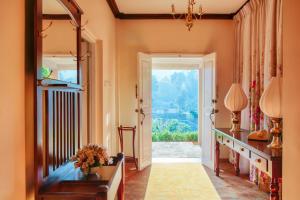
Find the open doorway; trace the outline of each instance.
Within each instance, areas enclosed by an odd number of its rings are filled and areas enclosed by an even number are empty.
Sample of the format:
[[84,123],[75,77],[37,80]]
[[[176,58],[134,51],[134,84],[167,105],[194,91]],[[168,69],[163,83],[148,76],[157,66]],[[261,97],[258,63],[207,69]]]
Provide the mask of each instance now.
[[[138,53],[138,71],[137,98],[138,109],[136,109],[138,120],[137,128],[138,134],[138,163],[139,171],[150,165],[156,159],[165,160],[178,158],[182,161],[186,158],[198,158],[202,163],[210,168],[214,169],[214,156],[213,152],[215,141],[211,130],[214,126],[217,97],[215,78],[216,54],[214,53],[206,55],[166,55],[168,56],[150,54]],[[159,92],[159,86],[164,89]]]
[[167,58],[163,57],[157,58],[153,57],[152,60],[152,158],[201,158],[200,136],[199,117],[199,99],[200,87],[199,83],[201,58],[179,58],[181,57]]

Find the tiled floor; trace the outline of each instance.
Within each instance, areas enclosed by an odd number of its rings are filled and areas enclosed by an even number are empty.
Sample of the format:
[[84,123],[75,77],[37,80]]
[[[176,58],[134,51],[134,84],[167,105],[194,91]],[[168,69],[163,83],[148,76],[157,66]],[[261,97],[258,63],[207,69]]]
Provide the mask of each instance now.
[[153,158],[200,158],[201,156],[201,148],[199,144],[195,144],[192,142],[153,142],[152,145],[152,154]]
[[[222,162],[220,166],[221,170],[221,178],[215,176],[213,171],[206,168],[207,173],[211,181],[215,187],[218,193],[222,200],[263,200],[268,199],[268,194],[258,190],[257,186],[247,181],[248,176],[235,177],[234,173],[233,166],[227,162]],[[146,193],[148,179],[150,175],[151,167],[149,167],[144,170],[140,172],[133,170],[134,164],[127,161],[126,168],[126,174],[125,197],[126,200],[143,200]],[[191,162],[196,162],[195,160]]]

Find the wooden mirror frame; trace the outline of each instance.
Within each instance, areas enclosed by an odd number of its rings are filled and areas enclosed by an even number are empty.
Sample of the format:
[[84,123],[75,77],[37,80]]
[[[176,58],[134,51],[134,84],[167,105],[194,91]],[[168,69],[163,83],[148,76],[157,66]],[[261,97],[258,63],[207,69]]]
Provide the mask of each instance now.
[[[57,0],[61,5],[67,12],[69,14],[46,14],[46,15],[42,13],[42,1],[44,0],[36,0],[36,23],[35,21],[37,35],[35,36],[35,40],[37,43],[37,66],[36,64],[37,70],[41,65],[42,67],[42,56],[43,52],[42,51],[43,43],[42,32],[43,28],[42,27],[42,23],[43,19],[52,20],[72,20],[73,23],[76,27],[76,47],[77,53],[76,51],[77,73],[77,80],[76,87],[80,87],[81,83],[81,63],[80,65],[81,59],[81,29],[82,31],[81,22],[81,16],[83,12],[75,0]],[[47,80],[45,83],[41,80],[40,84],[48,84]],[[58,80],[55,82],[59,83],[64,82]],[[73,84],[67,83],[69,84],[67,85],[75,85]]]
[[[50,155],[48,146],[51,142],[48,136],[44,137],[49,131],[49,125],[48,121],[50,118],[49,112],[55,111],[55,115],[61,115],[56,120],[62,121],[63,117],[69,115],[73,117],[67,117],[68,123],[78,123],[74,130],[74,139],[77,132],[76,142],[74,141],[72,148],[73,154],[80,146],[80,103],[81,77],[81,68],[80,64],[81,58],[81,16],[83,13],[75,0],[57,0],[67,11],[69,15],[49,15],[43,16],[42,9],[42,0],[27,0],[26,8],[27,12],[26,20],[27,26],[26,36],[27,46],[26,56],[28,57],[26,61],[26,119],[28,119],[26,123],[26,136],[33,138],[34,158],[34,173],[34,187],[36,200],[38,198],[38,194],[41,187],[44,187],[51,183],[52,179],[56,179],[58,177],[51,177],[47,171],[50,165],[45,160],[49,159]],[[73,84],[61,81],[55,81],[51,83],[42,80],[38,80],[38,70],[42,65],[43,50],[42,23],[44,18],[55,20],[72,20],[76,28],[76,42],[77,50],[76,57],[77,63],[77,84]],[[60,162],[57,168],[63,168],[63,163],[67,160],[65,156],[63,161]],[[69,110],[70,114],[60,111],[63,104],[63,109]],[[51,110],[47,105],[55,104],[55,107]],[[58,126],[65,126],[64,122],[52,122],[61,124]],[[28,142],[27,147],[29,149],[32,142]],[[57,101],[59,101],[59,105],[57,109]],[[28,149],[26,153],[32,151]],[[61,135],[67,133],[60,133]],[[53,102],[48,102],[53,100]]]

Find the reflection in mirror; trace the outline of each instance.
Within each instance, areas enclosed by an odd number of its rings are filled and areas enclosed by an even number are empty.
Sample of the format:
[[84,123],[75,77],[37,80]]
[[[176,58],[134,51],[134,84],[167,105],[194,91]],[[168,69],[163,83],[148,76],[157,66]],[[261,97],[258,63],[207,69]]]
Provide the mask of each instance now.
[[53,15],[51,14],[60,15],[68,14],[67,10],[64,8],[58,0],[44,0],[42,1],[43,9],[42,7],[43,13],[44,14],[46,14]]
[[43,0],[43,31],[42,35],[43,39],[43,55],[42,66],[39,72],[39,79],[52,79],[74,83],[77,83],[77,69],[76,52],[77,48],[76,37],[76,28],[71,22],[71,18],[69,18],[67,12],[58,0]]
[[43,55],[43,59],[42,74],[44,78],[60,80],[68,82],[75,83],[77,82],[77,64],[75,60],[74,62],[74,57],[66,55]]

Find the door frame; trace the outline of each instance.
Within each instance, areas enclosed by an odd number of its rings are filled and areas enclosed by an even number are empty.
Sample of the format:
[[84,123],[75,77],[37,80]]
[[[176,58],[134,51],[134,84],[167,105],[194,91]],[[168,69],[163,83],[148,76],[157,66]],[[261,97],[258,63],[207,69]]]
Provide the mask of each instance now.
[[[198,78],[199,76],[198,87],[199,91],[198,92],[198,141],[199,145],[202,145],[202,109],[201,109],[203,93],[202,95],[202,81],[200,80],[202,76],[202,71],[203,63],[201,60],[197,65],[197,67],[191,67],[187,69],[194,69],[198,70]],[[190,54],[172,53],[148,53],[148,54],[151,58],[152,61],[153,59],[154,58],[201,58],[206,55],[204,54]],[[140,78],[138,72],[138,79]],[[140,139],[140,137],[136,137],[138,138],[139,141]],[[173,69],[175,68],[171,68],[169,69]],[[140,150],[137,151],[140,152]],[[140,157],[139,154],[138,157]],[[153,66],[152,69],[153,71]]]
[[[151,54],[152,59],[155,58],[200,58],[201,60],[197,65],[197,67],[192,67],[186,68],[182,67],[174,68],[170,67],[170,70],[175,69],[183,69],[189,70],[191,69],[198,70],[198,75],[199,79],[198,84],[198,142],[201,147],[202,143],[202,109],[201,109],[203,93],[202,92],[202,85],[203,85],[201,80],[202,74],[202,70],[203,66],[202,57],[206,55],[204,54],[187,54],[169,53],[155,53]],[[159,69],[160,67],[158,67],[155,69]],[[165,67],[161,67],[163,70]]]

